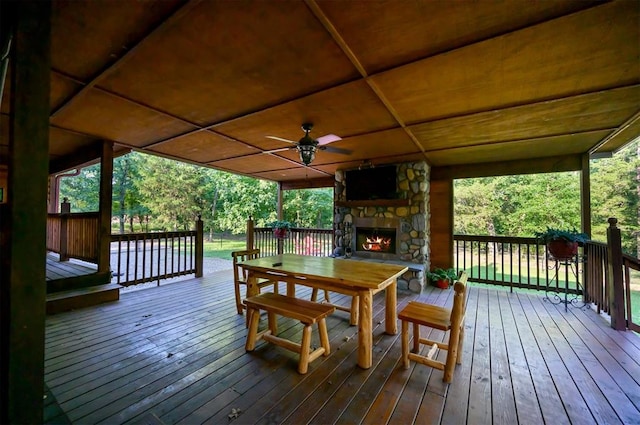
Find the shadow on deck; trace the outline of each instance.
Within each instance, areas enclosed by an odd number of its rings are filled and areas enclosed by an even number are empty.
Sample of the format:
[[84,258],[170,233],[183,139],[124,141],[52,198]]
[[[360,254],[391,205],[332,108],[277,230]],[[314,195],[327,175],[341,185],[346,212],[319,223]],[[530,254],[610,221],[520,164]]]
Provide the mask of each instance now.
[[[632,332],[615,332],[594,311],[552,306],[538,294],[509,293],[499,289],[469,288],[463,364],[456,369],[452,385],[442,383],[442,372],[415,363],[406,371],[400,367],[400,335],[384,335],[384,294],[374,297],[374,337],[373,368],[364,371],[357,366],[357,328],[349,326],[347,313],[338,312],[327,319],[332,353],[311,363],[308,375],[297,374],[297,358],[293,353],[262,342],[252,354],[244,351],[246,333],[244,317],[235,313],[231,271],[224,271],[202,278],[122,294],[120,301],[48,317],[46,327],[45,382],[71,423],[209,423],[213,424],[276,423],[370,423],[374,424],[443,423],[554,423],[638,423],[640,419],[640,338]],[[423,295],[399,291],[397,308],[416,298],[439,304],[451,304],[452,292],[429,288]],[[295,339],[300,337],[301,324],[280,318],[280,331]],[[332,293],[334,301],[347,305],[350,299]],[[433,331],[431,338],[442,338],[442,332]],[[319,345],[316,332],[312,344]],[[46,422],[57,422],[52,416]]]

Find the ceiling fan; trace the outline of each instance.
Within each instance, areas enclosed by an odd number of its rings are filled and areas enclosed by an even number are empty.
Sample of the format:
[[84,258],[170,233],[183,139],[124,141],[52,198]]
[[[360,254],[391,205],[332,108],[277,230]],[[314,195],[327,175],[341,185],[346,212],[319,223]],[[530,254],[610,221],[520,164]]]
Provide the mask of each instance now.
[[296,145],[288,148],[279,149],[268,151],[266,153],[271,153],[291,149],[295,149],[299,152],[301,161],[307,166],[314,160],[316,151],[318,150],[325,150],[329,152],[344,154],[350,154],[351,151],[339,148],[326,146],[330,143],[341,140],[343,139],[335,134],[330,134],[320,137],[317,139],[313,139],[309,134],[313,127],[313,123],[303,123],[301,127],[306,134],[297,142],[274,136],[265,136],[268,138],[285,142]]

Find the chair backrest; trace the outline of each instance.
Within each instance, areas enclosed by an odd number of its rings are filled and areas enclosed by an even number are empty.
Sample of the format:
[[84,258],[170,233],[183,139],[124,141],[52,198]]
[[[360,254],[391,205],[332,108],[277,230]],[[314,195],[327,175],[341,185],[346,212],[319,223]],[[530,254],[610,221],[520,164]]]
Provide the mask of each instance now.
[[254,259],[259,257],[260,251],[259,249],[253,249],[249,250],[235,251],[231,253],[233,264],[234,282],[242,282],[246,281],[246,271],[237,265],[244,261]]
[[467,283],[468,276],[465,271],[461,271],[457,280],[454,285],[454,291],[455,291],[453,303],[453,307],[451,313],[451,327],[459,327],[463,319],[466,305]]

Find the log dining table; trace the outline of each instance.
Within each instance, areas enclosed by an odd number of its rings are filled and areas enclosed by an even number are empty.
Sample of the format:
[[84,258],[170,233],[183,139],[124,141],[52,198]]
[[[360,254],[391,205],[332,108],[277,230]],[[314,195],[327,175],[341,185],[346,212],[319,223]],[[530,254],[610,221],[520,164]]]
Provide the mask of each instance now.
[[295,296],[295,285],[300,284],[314,288],[325,289],[335,292],[358,296],[358,365],[364,369],[371,368],[373,359],[373,325],[372,321],[373,295],[385,289],[385,333],[392,335],[397,334],[397,278],[407,271],[407,267],[393,264],[291,254],[284,254],[250,260],[239,264],[247,273],[247,297],[259,294],[257,279],[264,278],[287,282],[287,296]]

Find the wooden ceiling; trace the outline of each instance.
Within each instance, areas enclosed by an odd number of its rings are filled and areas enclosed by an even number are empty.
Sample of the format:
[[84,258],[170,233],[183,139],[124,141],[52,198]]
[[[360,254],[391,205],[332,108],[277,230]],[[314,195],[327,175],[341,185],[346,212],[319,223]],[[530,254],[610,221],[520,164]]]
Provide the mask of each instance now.
[[[236,173],[282,182],[330,177],[337,169],[354,168],[366,160],[379,164],[422,159],[435,166],[462,165],[614,151],[640,135],[640,8],[637,1],[462,1],[212,1],[53,1],[50,156],[53,161],[106,139],[114,142],[117,150],[129,148]],[[350,155],[319,151],[309,168],[302,165],[295,150],[270,151],[293,146],[265,136],[299,140],[302,122],[313,122],[312,137],[333,133],[343,138],[330,146],[353,151]],[[1,136],[6,142],[9,86],[5,86]]]

